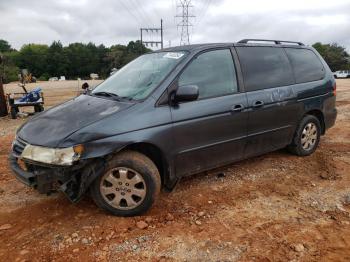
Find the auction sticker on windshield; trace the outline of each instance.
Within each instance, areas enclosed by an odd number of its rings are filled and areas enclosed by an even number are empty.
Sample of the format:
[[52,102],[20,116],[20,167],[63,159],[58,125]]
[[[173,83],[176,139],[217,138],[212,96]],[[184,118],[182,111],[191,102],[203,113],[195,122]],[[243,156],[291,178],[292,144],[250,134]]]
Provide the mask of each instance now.
[[181,58],[184,54],[185,53],[173,52],[169,52],[167,53],[162,57],[166,58],[177,59]]

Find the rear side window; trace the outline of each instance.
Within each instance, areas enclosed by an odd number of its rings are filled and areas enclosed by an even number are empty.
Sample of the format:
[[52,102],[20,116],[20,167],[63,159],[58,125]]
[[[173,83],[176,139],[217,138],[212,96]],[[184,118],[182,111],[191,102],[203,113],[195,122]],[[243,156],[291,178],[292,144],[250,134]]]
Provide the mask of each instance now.
[[192,61],[186,68],[181,75],[179,79],[179,86],[188,85],[197,85],[199,89],[199,98],[206,98],[231,94],[237,92],[237,83],[235,69],[231,53],[229,49],[209,51],[201,54]]
[[282,48],[266,47],[236,47],[242,69],[246,91],[252,91],[294,84],[294,80],[291,67],[287,57],[283,49]]
[[296,83],[301,83],[320,80],[323,79],[325,71],[323,66],[320,60],[312,50],[306,49],[286,48],[285,50],[289,58],[293,68],[296,80]]

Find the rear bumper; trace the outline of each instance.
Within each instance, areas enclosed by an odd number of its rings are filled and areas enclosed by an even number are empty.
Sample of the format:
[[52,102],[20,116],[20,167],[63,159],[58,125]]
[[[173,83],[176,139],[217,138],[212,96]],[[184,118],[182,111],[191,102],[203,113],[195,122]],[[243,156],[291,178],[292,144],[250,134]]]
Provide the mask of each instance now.
[[326,130],[330,128],[335,125],[336,120],[337,116],[337,109],[335,108],[327,112],[327,114],[325,114],[324,118],[325,124],[325,128]]

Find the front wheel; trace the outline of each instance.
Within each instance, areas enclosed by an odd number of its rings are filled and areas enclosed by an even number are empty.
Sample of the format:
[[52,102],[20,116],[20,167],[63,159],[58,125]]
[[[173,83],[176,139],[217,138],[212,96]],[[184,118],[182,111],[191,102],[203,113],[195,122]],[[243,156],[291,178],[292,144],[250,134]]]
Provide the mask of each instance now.
[[122,216],[130,216],[139,215],[147,211],[152,205],[160,191],[161,185],[161,179],[157,168],[153,162],[147,157],[140,153],[132,151],[126,151],[118,154],[108,162],[104,173],[93,182],[90,188],[91,195],[96,204],[101,208],[115,215]]
[[292,144],[287,147],[293,153],[300,156],[306,156],[312,154],[316,149],[319,143],[320,139],[321,130],[321,126],[318,118],[312,115],[306,115],[301,121],[298,127],[294,136]]

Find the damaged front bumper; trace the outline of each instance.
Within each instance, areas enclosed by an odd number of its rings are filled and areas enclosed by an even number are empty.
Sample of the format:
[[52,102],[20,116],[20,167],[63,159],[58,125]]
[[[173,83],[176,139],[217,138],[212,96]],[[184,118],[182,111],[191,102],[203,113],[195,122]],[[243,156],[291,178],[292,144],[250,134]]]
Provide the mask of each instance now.
[[[58,191],[62,191],[72,202],[78,202],[89,187],[91,183],[104,169],[104,159],[93,159],[80,161],[74,165],[66,167],[50,165],[46,164],[28,161],[24,161],[20,159],[20,155],[18,151],[18,146],[15,141],[12,152],[9,157],[9,164],[16,178],[23,183],[38,190],[40,193],[47,194]],[[23,164],[19,164],[19,160],[23,162]]]

